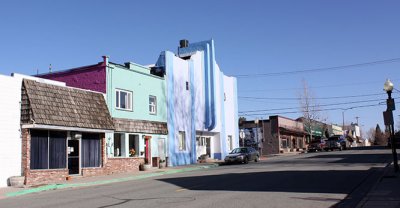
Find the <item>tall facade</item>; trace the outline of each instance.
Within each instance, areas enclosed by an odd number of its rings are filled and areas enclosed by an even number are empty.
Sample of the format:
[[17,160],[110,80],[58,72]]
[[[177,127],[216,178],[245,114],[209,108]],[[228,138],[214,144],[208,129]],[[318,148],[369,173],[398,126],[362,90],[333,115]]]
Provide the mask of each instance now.
[[188,41],[183,40],[178,50],[177,54],[169,51],[162,52],[156,64],[156,67],[164,68],[166,73],[167,85],[166,91],[167,95],[167,115],[168,133],[169,141],[168,145],[171,165],[182,165],[195,163],[199,157],[204,156],[215,159],[222,159],[232,149],[239,146],[238,133],[238,121],[236,78],[224,75],[216,62],[215,57],[214,41],[212,40],[189,44]]

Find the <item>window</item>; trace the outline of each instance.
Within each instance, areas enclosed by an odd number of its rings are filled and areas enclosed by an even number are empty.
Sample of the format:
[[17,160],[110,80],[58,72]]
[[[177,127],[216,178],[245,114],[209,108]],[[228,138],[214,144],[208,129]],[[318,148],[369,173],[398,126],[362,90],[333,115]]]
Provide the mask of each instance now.
[[101,165],[101,143],[100,136],[99,134],[91,133],[84,133],[86,134],[82,134],[82,163],[82,167],[100,167]]
[[121,157],[123,155],[122,150],[123,150],[122,145],[124,139],[122,134],[118,133],[115,133],[114,136],[114,140],[113,144],[114,148],[114,157]]
[[139,136],[137,135],[129,135],[129,157],[137,157],[139,156],[138,152],[139,154]]
[[230,135],[228,135],[228,149],[231,150],[233,149],[233,143],[232,136]]
[[178,137],[179,141],[179,150],[182,151],[186,150],[186,144],[185,133],[184,131],[180,131],[179,134],[179,139]]
[[116,107],[117,109],[128,110],[132,110],[132,92],[128,91],[121,90],[117,89],[116,92]]
[[155,96],[149,96],[149,110],[150,114],[156,114],[157,110],[157,100]]
[[39,130],[31,130],[31,150],[30,154],[31,158],[30,165],[31,169],[55,169],[66,168],[66,132],[53,131]]

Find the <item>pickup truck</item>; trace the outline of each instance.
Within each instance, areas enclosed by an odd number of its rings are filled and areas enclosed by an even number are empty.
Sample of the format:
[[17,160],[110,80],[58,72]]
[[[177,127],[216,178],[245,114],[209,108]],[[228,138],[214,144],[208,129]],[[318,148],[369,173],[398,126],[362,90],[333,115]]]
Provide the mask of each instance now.
[[331,150],[331,151],[335,150],[339,150],[341,151],[346,149],[346,143],[342,136],[331,136],[333,137],[329,137],[325,144],[324,150],[326,151]]

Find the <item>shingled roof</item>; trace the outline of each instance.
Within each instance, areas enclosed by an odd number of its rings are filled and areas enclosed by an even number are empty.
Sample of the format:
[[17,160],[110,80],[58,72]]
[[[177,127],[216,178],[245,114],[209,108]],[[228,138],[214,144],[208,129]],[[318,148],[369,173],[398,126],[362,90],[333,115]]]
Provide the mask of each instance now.
[[78,89],[41,83],[32,80],[24,79],[23,82],[22,89],[21,122],[24,124],[37,124],[59,126],[98,129],[113,130],[114,126],[104,98],[102,94]]

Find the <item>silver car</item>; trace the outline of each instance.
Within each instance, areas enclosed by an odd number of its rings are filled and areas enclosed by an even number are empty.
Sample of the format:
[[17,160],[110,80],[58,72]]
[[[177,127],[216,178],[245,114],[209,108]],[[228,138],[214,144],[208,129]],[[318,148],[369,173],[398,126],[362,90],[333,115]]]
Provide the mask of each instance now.
[[225,158],[225,163],[246,163],[246,165],[249,161],[253,161],[258,162],[259,160],[259,152],[253,148],[251,147],[240,147],[232,150]]

